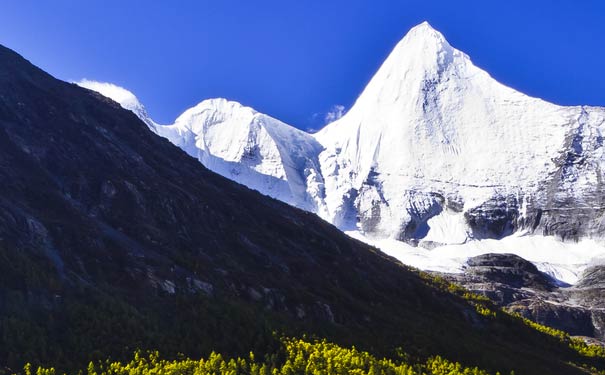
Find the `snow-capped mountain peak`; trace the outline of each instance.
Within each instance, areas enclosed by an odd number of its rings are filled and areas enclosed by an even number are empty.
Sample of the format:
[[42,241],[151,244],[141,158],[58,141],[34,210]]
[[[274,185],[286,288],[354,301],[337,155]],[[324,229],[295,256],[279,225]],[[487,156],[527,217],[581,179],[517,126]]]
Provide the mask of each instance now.
[[[473,63],[467,55],[450,45],[443,35],[425,22],[410,30],[396,46],[346,114],[317,133],[310,135],[241,104],[223,99],[207,99],[179,116],[172,126],[149,125],[151,129],[198,159],[211,170],[273,197],[315,213],[344,230],[353,231],[371,241],[402,241],[427,248],[468,243],[480,239],[499,239],[514,233],[520,235],[527,233],[553,235],[566,239],[602,237],[605,220],[605,152],[602,135],[605,131],[605,109],[592,107],[562,107],[523,94],[501,84]],[[110,96],[115,94],[104,86],[96,86]]]
[[245,113],[249,116],[253,116],[258,112],[251,107],[247,107],[237,102],[228,100],[224,98],[213,98],[211,99],[207,99],[188,109],[179,116],[175,122],[181,122],[198,115],[206,111],[211,111],[215,113],[222,113],[223,116],[228,116],[235,113]]
[[323,185],[317,157],[322,149],[321,145],[310,135],[262,113],[233,101],[222,99],[209,99],[186,111],[170,126],[158,127],[158,134],[166,137],[214,171],[268,195],[304,209],[319,213],[323,213]]
[[[521,228],[539,229],[546,233],[575,238],[594,231],[587,228],[600,221],[585,225],[562,218],[555,204],[600,207],[604,206],[595,200],[604,188],[599,178],[604,161],[601,138],[605,110],[579,107],[561,107],[522,94],[497,82],[484,71],[474,65],[468,56],[452,47],[440,33],[424,22],[410,31],[396,46],[347,114],[314,135],[326,149],[320,156],[327,194],[327,210],[333,215],[331,220],[344,228],[357,228],[372,235],[429,243],[464,242],[470,238],[501,237]],[[498,218],[485,218],[484,214],[495,210]],[[574,139],[587,144],[579,148],[573,146]],[[602,210],[582,215],[602,215]],[[578,174],[584,182],[572,177]],[[580,165],[573,160],[587,161]]]
[[149,118],[144,107],[130,91],[113,84],[84,80],[76,84],[96,91],[116,101],[124,108],[132,111],[144,121],[153,132],[167,139],[213,171],[272,197],[303,209],[317,213],[323,217],[328,217],[323,199],[325,195],[318,157],[323,148],[312,136],[280,121],[239,103],[222,98],[207,99],[182,113],[172,125],[159,125]]
[[442,33],[435,29],[426,21],[412,28],[396,46],[393,52],[397,53],[408,54],[415,52],[415,59],[430,63],[437,57],[445,56],[454,51]]
[[[428,23],[424,22],[410,30],[402,40],[396,45],[371,81],[376,83],[390,81],[411,84],[419,80],[438,79],[451,63],[466,64],[469,57],[453,48],[441,33],[432,28]],[[402,94],[411,87],[401,86],[396,94]],[[368,85],[367,91],[373,89],[372,85]]]

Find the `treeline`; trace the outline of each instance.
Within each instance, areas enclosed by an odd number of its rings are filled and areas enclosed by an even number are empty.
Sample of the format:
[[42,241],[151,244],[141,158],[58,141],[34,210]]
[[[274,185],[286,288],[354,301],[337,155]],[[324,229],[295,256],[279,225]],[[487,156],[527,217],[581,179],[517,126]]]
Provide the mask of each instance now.
[[[158,352],[143,353],[139,351],[134,354],[134,358],[127,363],[107,361],[103,363],[90,363],[87,369],[80,370],[79,374],[98,375],[232,375],[238,374],[261,375],[292,375],[299,374],[317,375],[321,374],[340,375],[376,375],[380,374],[391,375],[495,375],[478,368],[465,367],[459,363],[449,361],[439,356],[432,357],[422,363],[413,363],[402,354],[400,360],[379,359],[369,353],[352,348],[344,348],[326,341],[309,341],[301,339],[282,339],[282,350],[259,361],[251,351],[247,358],[226,358],[219,354],[213,352],[208,357],[197,360],[182,358],[171,360],[162,359]],[[41,367],[34,369],[29,364],[24,367],[24,375],[56,375],[55,369]]]

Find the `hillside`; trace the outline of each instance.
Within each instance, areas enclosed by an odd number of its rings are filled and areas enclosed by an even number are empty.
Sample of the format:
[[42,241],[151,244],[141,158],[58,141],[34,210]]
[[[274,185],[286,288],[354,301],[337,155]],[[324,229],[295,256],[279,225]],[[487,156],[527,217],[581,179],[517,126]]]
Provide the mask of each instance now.
[[157,349],[169,357],[181,353],[198,357],[214,350],[230,355],[246,355],[250,350],[269,354],[277,344],[272,331],[292,336],[311,334],[345,345],[355,345],[376,355],[393,356],[399,346],[416,357],[436,355],[491,371],[560,374],[585,373],[570,363],[595,365],[604,368],[601,360],[581,356],[564,342],[530,328],[520,320],[501,313],[486,313],[486,308],[409,269],[375,249],[350,238],[316,216],[267,197],[210,172],[191,156],[154,134],[133,113],[97,93],[55,79],[8,49],[0,46],[0,180],[0,359],[6,372],[17,371],[25,361],[68,369],[83,368],[91,359],[128,358],[135,349]]

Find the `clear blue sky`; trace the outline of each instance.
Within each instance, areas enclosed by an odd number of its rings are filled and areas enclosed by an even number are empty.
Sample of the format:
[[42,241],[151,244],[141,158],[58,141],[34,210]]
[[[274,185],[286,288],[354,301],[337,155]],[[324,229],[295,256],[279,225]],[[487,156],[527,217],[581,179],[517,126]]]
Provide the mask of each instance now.
[[57,0],[50,1],[6,0],[0,6],[0,43],[19,52],[35,64],[61,79],[74,80],[85,78],[116,83],[133,91],[156,120],[167,124],[185,109],[206,98],[223,97],[239,101],[303,129],[321,127],[323,114],[337,103],[349,107],[395,44],[412,26],[426,20],[443,33],[452,45],[470,55],[474,62],[500,81],[521,91],[560,104],[578,104],[605,105],[605,1],[511,0],[504,1],[304,0],[122,1],[108,0],[99,1]]

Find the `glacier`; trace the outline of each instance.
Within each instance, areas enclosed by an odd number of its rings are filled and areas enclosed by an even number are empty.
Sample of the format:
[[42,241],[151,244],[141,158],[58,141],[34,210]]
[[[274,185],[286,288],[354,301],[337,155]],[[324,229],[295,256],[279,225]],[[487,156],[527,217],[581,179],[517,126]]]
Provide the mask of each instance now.
[[574,283],[582,269],[604,257],[605,249],[601,242],[605,217],[605,186],[602,178],[605,159],[602,134],[605,129],[605,108],[584,106],[563,107],[525,95],[496,81],[486,72],[474,65],[467,55],[451,46],[442,34],[425,22],[413,28],[395,47],[348,112],[315,134],[309,134],[239,103],[223,99],[209,99],[186,111],[170,125],[160,125],[150,118],[145,108],[130,91],[114,85],[87,80],[76,83],[111,98],[140,117],[154,133],[166,138],[213,171],[262,193],[318,215],[353,236],[375,245],[404,262],[420,268],[457,272],[468,257],[484,252],[512,252],[534,262],[540,269],[565,282]]

